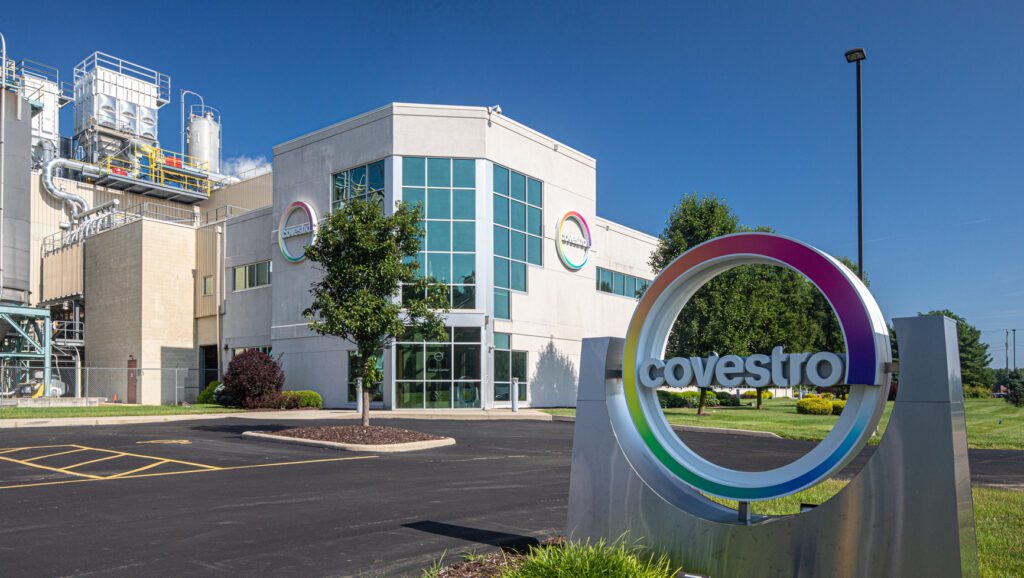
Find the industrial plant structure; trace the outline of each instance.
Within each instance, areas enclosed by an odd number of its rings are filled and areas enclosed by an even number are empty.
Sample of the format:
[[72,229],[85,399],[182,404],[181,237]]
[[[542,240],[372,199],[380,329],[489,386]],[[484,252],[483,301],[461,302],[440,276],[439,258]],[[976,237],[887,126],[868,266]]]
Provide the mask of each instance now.
[[[487,408],[511,405],[517,381],[519,402],[536,406],[574,405],[581,339],[589,335],[621,335],[652,273],[647,262],[657,239],[596,216],[596,160],[504,116],[499,107],[391,104],[274,147],[273,171],[250,178],[223,175],[220,114],[193,91],[179,91],[180,151],[169,150],[157,131],[159,115],[172,100],[171,78],[159,72],[97,51],[75,66],[70,85],[51,67],[7,58],[4,51],[0,145],[0,335],[0,401],[19,395],[95,397],[134,403],[172,403],[193,400],[201,387],[220,376],[234,354],[255,347],[271,353],[283,364],[289,389],[317,389],[329,407],[353,406],[357,395],[349,377],[352,344],[312,333],[301,313],[310,303],[309,287],[318,274],[303,254],[324,215],[353,198],[375,198],[386,212],[402,201],[423,205],[425,241],[418,260],[423,272],[450,286],[449,339],[427,343],[410,334],[382,354],[383,383],[375,385],[375,402],[385,408]],[[74,106],[72,135],[60,134],[60,108]]]

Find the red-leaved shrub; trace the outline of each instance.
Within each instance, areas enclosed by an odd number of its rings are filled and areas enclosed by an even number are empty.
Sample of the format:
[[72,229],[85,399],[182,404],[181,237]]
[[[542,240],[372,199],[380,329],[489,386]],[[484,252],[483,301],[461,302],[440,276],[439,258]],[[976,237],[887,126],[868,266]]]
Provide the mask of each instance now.
[[229,364],[227,371],[223,377],[223,384],[226,392],[236,405],[247,407],[260,407],[259,402],[264,398],[280,394],[285,381],[285,377],[282,370],[276,360],[269,355],[257,350],[248,350],[234,357]]

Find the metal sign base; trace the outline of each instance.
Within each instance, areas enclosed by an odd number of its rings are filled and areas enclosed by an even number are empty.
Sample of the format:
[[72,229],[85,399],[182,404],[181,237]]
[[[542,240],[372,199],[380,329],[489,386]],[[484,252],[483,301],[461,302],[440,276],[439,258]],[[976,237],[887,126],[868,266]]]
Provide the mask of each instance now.
[[606,394],[621,389],[623,338],[595,338],[583,340],[571,476],[567,534],[574,540],[625,539],[666,553],[688,572],[708,575],[714,578],[760,576],[859,576],[978,576],[978,563],[955,321],[933,316],[895,319],[900,351],[900,388],[888,427],[878,448],[854,479],[826,503],[797,515],[778,517],[751,516],[750,522],[740,522],[736,511],[717,505],[695,491],[685,510],[666,502],[637,476],[619,447],[610,422]]

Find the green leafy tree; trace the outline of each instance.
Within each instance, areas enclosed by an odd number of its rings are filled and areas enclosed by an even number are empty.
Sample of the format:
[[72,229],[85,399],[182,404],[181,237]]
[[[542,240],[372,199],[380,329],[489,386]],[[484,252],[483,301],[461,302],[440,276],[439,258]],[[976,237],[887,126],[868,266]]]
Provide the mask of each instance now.
[[[796,272],[783,267],[764,265],[744,265],[717,276],[695,293],[677,319],[670,334],[666,352],[667,356],[750,355],[756,353],[769,354],[774,347],[780,345],[791,351],[809,351],[822,341],[822,320],[834,316],[828,304],[813,285]],[[648,264],[659,273],[681,254],[696,245],[723,235],[746,231],[773,232],[767,226],[754,229],[743,227],[727,205],[716,197],[691,194],[684,197],[671,213]],[[703,414],[706,390],[702,390],[697,414]],[[763,388],[757,390],[757,407],[761,408]],[[838,321],[832,321],[838,329]]]
[[989,350],[989,345],[981,341],[981,331],[948,309],[931,311],[927,313],[919,313],[919,315],[943,315],[956,321],[962,381],[964,387],[985,387],[992,389],[995,384],[995,377],[993,372],[988,371],[988,366],[992,360]]
[[[421,276],[415,257],[421,248],[421,207],[399,204],[391,215],[386,215],[375,201],[353,200],[331,213],[319,229],[316,241],[306,249],[305,255],[318,266],[323,276],[310,287],[314,303],[304,311],[313,332],[344,338],[356,346],[357,359],[353,374],[363,385],[361,395],[362,425],[369,426],[370,388],[382,378],[376,365],[380,353],[408,330],[420,332],[428,339],[441,340],[444,334],[444,316],[449,310],[447,286]],[[403,285],[414,288],[405,292],[405,299],[399,297]]]

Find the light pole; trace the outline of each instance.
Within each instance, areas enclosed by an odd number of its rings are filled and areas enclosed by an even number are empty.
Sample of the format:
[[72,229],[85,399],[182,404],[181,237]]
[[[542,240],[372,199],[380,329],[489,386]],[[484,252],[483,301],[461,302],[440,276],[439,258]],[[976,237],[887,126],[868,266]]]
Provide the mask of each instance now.
[[1016,357],[1016,329],[1012,329],[1012,333],[1013,355],[1012,357],[1013,361],[1013,368],[1015,372],[1017,370]]
[[863,281],[865,273],[863,251],[863,191],[862,158],[862,69],[861,64],[866,58],[866,51],[862,48],[854,48],[844,53],[847,63],[856,63],[856,81],[857,135],[857,184],[858,188],[857,197],[858,232],[858,275]]

